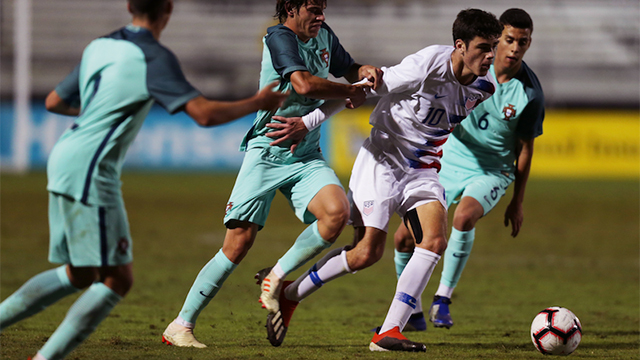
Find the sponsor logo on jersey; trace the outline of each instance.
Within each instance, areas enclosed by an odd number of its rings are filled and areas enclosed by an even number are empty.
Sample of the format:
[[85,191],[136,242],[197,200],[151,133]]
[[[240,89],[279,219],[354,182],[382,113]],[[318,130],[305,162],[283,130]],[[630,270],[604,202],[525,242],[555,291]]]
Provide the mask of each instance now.
[[448,96],[445,94],[446,95],[442,95],[437,93],[434,95],[435,99],[439,99]]
[[368,216],[369,215],[373,212],[374,208],[374,200],[369,200],[371,201],[364,201],[363,206],[363,214]]
[[233,202],[228,202],[226,206],[225,212],[225,216],[226,216],[228,212],[232,209],[233,205]]
[[325,47],[324,49],[320,50],[320,56],[321,58],[324,62],[326,67],[330,66],[329,65],[329,60],[330,58],[329,53]]
[[509,121],[511,118],[516,116],[516,110],[514,106],[515,105],[509,104],[503,108],[502,112],[504,115],[504,120]]

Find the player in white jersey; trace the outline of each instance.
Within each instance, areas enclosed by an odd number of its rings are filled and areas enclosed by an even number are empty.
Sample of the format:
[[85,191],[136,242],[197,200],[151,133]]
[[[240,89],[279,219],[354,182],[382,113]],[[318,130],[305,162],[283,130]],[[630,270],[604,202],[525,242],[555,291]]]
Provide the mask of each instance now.
[[[474,110],[467,120],[453,132],[445,147],[441,180],[446,189],[447,204],[458,203],[455,210],[451,233],[443,261],[444,263],[440,283],[429,311],[429,318],[435,327],[450,328],[453,324],[449,309],[452,294],[459,280],[470,254],[474,241],[476,223],[497,205],[511,182],[515,182],[513,197],[505,212],[504,219],[505,226],[512,225],[511,236],[517,236],[523,221],[522,203],[532,160],[534,139],[542,133],[542,124],[544,117],[544,94],[536,76],[522,59],[530,45],[533,22],[524,9],[507,9],[499,18],[504,27],[496,53],[496,57],[490,71],[498,82],[496,93],[488,100]],[[394,259],[398,276],[413,254],[413,241],[407,228],[401,224],[394,237],[396,249]],[[426,325],[419,298],[407,327],[425,331]]]
[[[408,340],[401,333],[438,260],[446,247],[447,212],[443,186],[437,181],[440,167],[441,147],[454,127],[459,123],[481,102],[491,96],[495,88],[495,82],[488,72],[502,27],[494,15],[477,9],[468,9],[460,12],[453,25],[454,46],[431,46],[408,56],[398,65],[383,69],[382,81],[375,93],[382,96],[370,117],[373,128],[370,135],[361,148],[355,163],[349,185],[352,196],[352,218],[358,241],[354,248],[346,247],[329,252],[305,274],[292,283],[285,282],[280,299],[281,317],[276,317],[267,323],[268,336],[284,338],[293,310],[299,301],[311,294],[325,283],[343,275],[363,269],[378,261],[383,254],[390,216],[395,212],[403,217],[414,237],[416,245],[414,255],[399,279],[395,296],[383,325],[377,331],[370,344],[371,351],[426,351],[425,345]],[[299,136],[293,130],[298,127],[300,118],[289,119],[279,118],[284,124],[269,126],[281,130],[271,136],[286,135],[282,138]],[[310,127],[325,117],[321,108],[304,120]],[[264,275],[265,269],[257,275]]]

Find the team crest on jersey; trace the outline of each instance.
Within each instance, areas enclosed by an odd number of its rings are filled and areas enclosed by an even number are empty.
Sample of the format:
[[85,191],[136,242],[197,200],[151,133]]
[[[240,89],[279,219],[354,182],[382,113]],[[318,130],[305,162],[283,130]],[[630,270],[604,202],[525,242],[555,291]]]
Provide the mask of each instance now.
[[502,112],[504,115],[504,120],[509,121],[511,118],[516,116],[516,110],[514,106],[515,105],[509,104],[503,108]]
[[127,251],[129,247],[129,243],[127,239],[128,238],[121,238],[118,243],[118,252],[123,255],[126,255]]
[[465,108],[469,111],[473,110],[476,106],[478,104],[478,100],[480,100],[481,96],[482,95],[473,94],[468,97],[467,98],[465,102]]
[[374,208],[374,201],[372,200],[368,201],[364,201],[363,208],[363,214],[368,216],[369,215],[373,212]]
[[228,202],[226,206],[225,213],[225,215],[231,210],[233,206],[233,202]]
[[330,66],[329,65],[329,60],[330,58],[329,53],[325,47],[324,49],[320,50],[320,56],[321,58],[324,62],[326,67]]

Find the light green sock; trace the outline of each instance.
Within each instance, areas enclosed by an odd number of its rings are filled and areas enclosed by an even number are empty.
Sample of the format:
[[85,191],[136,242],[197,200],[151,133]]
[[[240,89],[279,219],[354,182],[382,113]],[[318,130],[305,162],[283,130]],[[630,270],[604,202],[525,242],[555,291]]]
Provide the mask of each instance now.
[[394,261],[396,270],[397,278],[399,278],[404,269],[411,258],[413,253],[413,251],[409,252],[398,252],[400,251],[394,249]]
[[86,339],[95,329],[100,323],[111,311],[122,298],[101,282],[96,282],[72,305],[63,321],[40,350],[39,353],[47,359],[52,360],[62,359],[66,356]]
[[230,274],[233,272],[237,265],[230,261],[220,249],[219,251],[201,270],[188,293],[187,297],[179,314],[181,318],[195,326],[197,318],[202,310],[207,306],[210,301],[217,293],[219,289]]
[[15,292],[0,304],[0,331],[13,324],[35,314],[68,295],[80,291],[72,285],[66,273],[66,265],[63,266],[45,271],[33,277],[24,284]]
[[440,283],[445,285],[451,288],[455,288],[465,267],[473,245],[475,234],[475,228],[469,231],[460,231],[452,228],[451,234],[448,243],[444,256],[444,261],[442,275]]
[[299,235],[294,244],[278,261],[285,275],[294,271],[327,248],[333,244],[325,240],[320,236],[317,225],[317,220],[309,226]]

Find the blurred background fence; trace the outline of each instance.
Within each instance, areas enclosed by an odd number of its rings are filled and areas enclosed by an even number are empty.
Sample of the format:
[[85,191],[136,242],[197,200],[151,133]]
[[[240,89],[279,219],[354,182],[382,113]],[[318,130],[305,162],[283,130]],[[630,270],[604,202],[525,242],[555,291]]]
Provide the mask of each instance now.
[[[472,2],[459,0],[329,0],[326,12],[327,22],[334,30],[345,47],[358,62],[379,66],[396,64],[405,56],[431,44],[451,44],[451,25],[458,11],[471,6],[491,11],[498,16],[507,8],[520,7],[528,11],[534,20],[533,44],[524,59],[537,74],[544,88],[550,119],[546,122],[545,137],[555,142],[553,123],[568,117],[578,129],[593,127],[595,132],[612,134],[612,154],[624,156],[627,172],[637,177],[638,149],[638,109],[640,102],[640,0],[488,0]],[[71,120],[46,113],[42,107],[42,99],[79,61],[83,48],[92,40],[130,22],[125,0],[1,0],[0,113],[0,158],[3,170],[42,168],[52,145]],[[175,0],[175,13],[161,39],[180,59],[188,79],[207,96],[219,99],[234,99],[250,95],[257,90],[262,47],[261,40],[268,26],[272,26],[275,0]],[[127,160],[128,167],[221,169],[235,170],[243,157],[236,149],[243,133],[250,125],[251,117],[223,128],[200,130],[184,116],[170,117],[159,109],[151,114]],[[335,143],[333,124],[329,121],[324,137],[327,143]],[[366,122],[367,108],[348,116]],[[553,112],[566,109],[587,111],[593,115],[581,122],[583,112]],[[615,145],[620,137],[616,133],[627,136],[623,147]],[[26,94],[26,105],[15,98],[18,93]],[[622,129],[611,126],[623,119]],[[569,138],[574,135],[571,127],[567,130]],[[325,151],[331,153],[331,146],[324,146]]]

